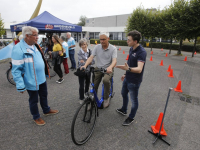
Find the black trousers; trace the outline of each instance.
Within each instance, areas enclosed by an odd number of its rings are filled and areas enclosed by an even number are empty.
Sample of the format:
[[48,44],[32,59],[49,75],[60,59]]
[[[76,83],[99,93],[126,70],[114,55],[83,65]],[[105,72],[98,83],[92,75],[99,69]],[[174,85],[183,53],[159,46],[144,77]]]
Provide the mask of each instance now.
[[57,64],[57,60],[55,60],[54,70],[58,75],[61,79],[63,77],[63,73],[61,68],[61,64]]
[[89,89],[90,81],[91,73],[89,73],[84,77],[78,77],[79,79],[79,99],[82,100],[84,99],[84,93],[87,93]]

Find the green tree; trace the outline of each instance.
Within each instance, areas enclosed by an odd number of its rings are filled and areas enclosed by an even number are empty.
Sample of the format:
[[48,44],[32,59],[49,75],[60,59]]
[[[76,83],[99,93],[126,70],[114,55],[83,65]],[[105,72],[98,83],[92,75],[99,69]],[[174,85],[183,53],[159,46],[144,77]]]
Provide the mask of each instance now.
[[133,30],[135,30],[139,31],[142,35],[142,45],[145,45],[143,44],[143,40],[145,36],[145,35],[147,32],[147,27],[148,25],[146,20],[149,18],[147,18],[147,14],[148,12],[141,6],[139,7],[138,7],[134,10],[133,11],[133,12],[128,18],[126,27],[125,32],[127,33]]
[[172,7],[171,8],[172,19],[173,21],[171,25],[171,26],[173,30],[176,35],[176,38],[180,40],[180,45],[177,53],[178,55],[181,54],[182,43],[183,41],[184,40],[189,37],[188,33],[188,29],[190,28],[188,24],[189,24],[190,17],[189,12],[190,11],[189,2],[185,0],[179,0],[175,2],[174,1],[174,6]]
[[195,39],[194,44],[194,48],[192,53],[192,57],[194,57],[194,53],[196,48],[197,37],[200,36],[200,0],[191,0],[190,3],[190,5],[189,12],[188,12],[190,17],[189,18],[189,29],[188,31],[189,39]]
[[84,16],[80,16],[79,21],[79,23],[77,25],[81,26],[85,26],[86,18],[88,17]]
[[0,17],[0,37],[5,34],[4,24],[2,19]]

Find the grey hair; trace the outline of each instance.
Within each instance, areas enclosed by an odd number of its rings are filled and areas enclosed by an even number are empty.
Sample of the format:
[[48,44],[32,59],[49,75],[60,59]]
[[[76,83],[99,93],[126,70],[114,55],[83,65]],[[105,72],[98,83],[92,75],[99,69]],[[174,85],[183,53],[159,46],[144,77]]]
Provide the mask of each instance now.
[[109,38],[109,32],[106,32],[102,31],[98,34],[100,35],[98,36],[105,35]]
[[31,35],[33,31],[36,31],[38,33],[39,32],[37,28],[30,26],[24,26],[22,29],[22,34],[25,39],[26,35]]
[[65,37],[65,36],[62,36],[60,37],[64,42],[66,38]]
[[69,34],[71,37],[71,32],[67,32],[66,34]]
[[21,34],[19,37],[20,42],[23,38],[23,35]]
[[88,45],[87,40],[84,38],[82,38],[79,42],[79,44],[80,48],[82,44],[86,43],[88,47]]

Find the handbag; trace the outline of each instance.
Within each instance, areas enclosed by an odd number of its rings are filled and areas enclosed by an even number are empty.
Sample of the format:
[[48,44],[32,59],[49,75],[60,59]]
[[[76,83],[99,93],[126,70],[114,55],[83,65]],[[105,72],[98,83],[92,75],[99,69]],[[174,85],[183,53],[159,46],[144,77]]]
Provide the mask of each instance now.
[[81,77],[85,77],[86,73],[86,72],[82,70],[81,71],[79,67],[76,71],[75,73],[74,71],[74,75]]

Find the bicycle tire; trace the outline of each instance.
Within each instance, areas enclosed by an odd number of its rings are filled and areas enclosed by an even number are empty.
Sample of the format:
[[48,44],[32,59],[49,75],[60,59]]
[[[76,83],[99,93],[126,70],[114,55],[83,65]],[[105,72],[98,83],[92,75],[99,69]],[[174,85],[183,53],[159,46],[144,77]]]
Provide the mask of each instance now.
[[12,85],[16,85],[15,81],[13,79],[12,73],[11,72],[12,68],[9,68],[7,71],[7,79]]
[[[90,138],[91,137],[95,127],[97,115],[97,107],[94,101],[93,101],[89,99],[87,100],[85,100],[82,105],[78,108],[74,116],[71,127],[71,136],[74,143],[74,144],[78,145],[82,145],[86,143]],[[89,111],[88,108],[89,104],[91,104],[91,108]]]
[[48,60],[47,63],[49,67],[49,69],[50,77],[54,77],[56,74],[56,73],[53,69],[53,67],[49,64]]

